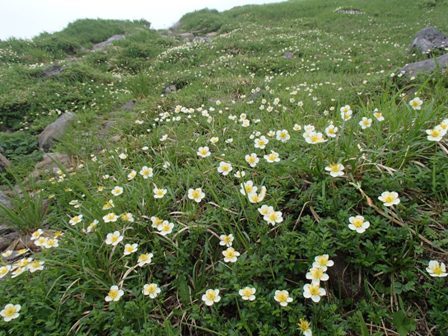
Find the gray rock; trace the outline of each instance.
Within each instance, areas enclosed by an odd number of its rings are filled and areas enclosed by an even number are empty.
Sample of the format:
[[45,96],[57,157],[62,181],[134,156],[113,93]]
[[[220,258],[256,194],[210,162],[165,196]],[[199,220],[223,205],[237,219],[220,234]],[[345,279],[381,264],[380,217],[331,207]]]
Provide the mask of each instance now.
[[442,50],[448,47],[448,37],[434,27],[427,27],[418,32],[416,36],[411,45],[411,50],[416,49],[425,54],[429,53],[435,50]]
[[56,76],[61,73],[64,69],[62,66],[55,64],[43,70],[42,75],[44,78],[50,78]]
[[192,41],[193,41],[195,37],[193,33],[189,32],[184,32],[186,33],[182,33],[178,34],[179,37],[185,40]]
[[400,71],[400,73],[410,76],[414,76],[423,73],[429,73],[434,71],[438,66],[443,73],[448,67],[448,54],[446,54],[441,56],[434,59],[430,59],[413,63],[408,64],[403,67]]
[[4,251],[5,250],[16,240],[20,237],[19,233],[14,231],[9,233],[0,235],[0,251]]
[[131,100],[130,100],[121,106],[121,110],[122,109],[126,111],[130,111],[134,109],[136,102],[137,101],[133,99]]
[[335,10],[336,13],[341,14],[358,15],[366,14],[362,10],[355,8],[339,8]]
[[165,87],[163,92],[166,94],[169,94],[177,91],[177,88],[175,84],[170,84],[166,86]]
[[10,162],[1,152],[0,154],[0,172],[4,170],[10,166]]
[[11,208],[11,203],[9,198],[4,192],[0,190],[0,204],[4,206],[9,208],[10,206]]
[[99,51],[104,49],[109,46],[113,44],[113,42],[121,40],[125,38],[125,35],[121,34],[117,34],[119,35],[114,35],[105,41],[93,45],[92,50],[95,51]]
[[67,168],[73,163],[69,155],[61,153],[45,153],[41,161],[36,164],[32,173],[28,176],[27,180],[31,178],[37,178],[43,174],[48,173],[53,173],[57,170],[62,166]]
[[294,53],[290,51],[286,51],[283,55],[284,58],[290,60],[294,57]]
[[72,112],[66,112],[60,116],[57,120],[50,124],[42,131],[38,137],[39,146],[42,151],[48,151],[56,141],[60,140],[64,134],[69,124],[72,122],[76,115]]

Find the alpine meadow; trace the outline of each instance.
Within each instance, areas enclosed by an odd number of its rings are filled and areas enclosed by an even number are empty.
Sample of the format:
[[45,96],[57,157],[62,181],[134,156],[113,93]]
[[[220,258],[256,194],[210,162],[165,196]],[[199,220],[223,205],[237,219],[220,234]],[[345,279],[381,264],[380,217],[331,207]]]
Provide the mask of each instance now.
[[360,336],[447,336],[448,328],[448,0],[291,0],[274,4],[241,6],[222,12],[206,9],[186,14],[169,30],[155,30],[147,20],[80,19],[56,33],[43,33],[29,40],[11,38],[0,42],[0,335],[158,336],[251,335]]

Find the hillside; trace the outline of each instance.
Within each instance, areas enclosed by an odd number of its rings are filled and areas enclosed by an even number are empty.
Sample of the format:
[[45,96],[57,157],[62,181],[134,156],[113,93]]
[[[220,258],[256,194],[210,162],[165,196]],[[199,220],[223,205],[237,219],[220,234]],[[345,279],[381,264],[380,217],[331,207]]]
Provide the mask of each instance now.
[[10,162],[0,166],[0,316],[0,335],[312,335],[446,335],[448,331],[448,280],[445,267],[448,263],[448,142],[447,70],[411,76],[399,72],[403,65],[446,54],[447,48],[425,54],[409,48],[418,31],[433,26],[448,35],[447,0],[292,0],[277,4],[237,7],[223,13],[207,9],[187,14],[170,30],[152,30],[148,21],[78,20],[57,34],[44,33],[31,40],[0,41],[0,156]]

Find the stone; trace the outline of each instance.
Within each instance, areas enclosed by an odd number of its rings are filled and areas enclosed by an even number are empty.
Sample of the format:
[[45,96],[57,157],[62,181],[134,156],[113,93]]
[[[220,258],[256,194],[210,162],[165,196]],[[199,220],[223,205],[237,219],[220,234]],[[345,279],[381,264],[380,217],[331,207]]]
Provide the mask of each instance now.
[[284,58],[290,60],[294,57],[294,53],[290,51],[286,51],[283,55]]
[[10,165],[11,164],[9,160],[1,153],[0,154],[0,172],[7,169]]
[[133,110],[134,106],[135,108],[136,101],[137,100],[134,99],[130,100],[121,106],[121,110],[122,109],[126,111],[130,111]]
[[1,234],[0,237],[0,251],[4,251],[5,250],[16,240],[20,237],[19,233],[14,231],[13,231],[6,234]]
[[93,45],[92,50],[95,51],[99,51],[104,49],[109,46],[113,44],[113,42],[121,40],[125,38],[125,35],[121,34],[117,34],[112,36],[108,39],[102,42]]
[[416,36],[411,45],[411,50],[418,49],[421,53],[425,54],[429,53],[435,50],[443,50],[448,47],[448,37],[434,27],[428,27],[419,31]]
[[366,14],[362,10],[355,8],[339,8],[335,10],[336,13],[341,14],[358,15]]
[[62,66],[55,64],[43,70],[42,75],[44,78],[50,78],[56,76],[61,73],[64,69]]
[[169,94],[177,91],[177,88],[175,84],[170,84],[166,86],[165,85],[164,92],[165,94]]
[[184,32],[186,33],[182,33],[178,34],[179,37],[185,40],[192,41],[193,41],[195,37],[193,33],[189,32]]
[[72,112],[65,112],[55,121],[47,126],[38,136],[39,148],[44,151],[48,151],[56,141],[60,140],[64,134],[69,124],[72,122],[76,115]]
[[408,64],[401,68],[400,73],[404,74],[408,76],[415,76],[422,73],[430,73],[434,71],[438,66],[443,73],[448,67],[448,53],[439,57],[433,59],[429,59],[413,63]]
[[35,165],[34,169],[27,179],[33,178],[34,179],[46,173],[54,173],[59,170],[61,166],[68,168],[72,165],[72,160],[69,155],[61,153],[47,153],[43,156],[42,160]]
[[0,190],[0,204],[4,206],[5,207],[11,207],[11,203],[10,199],[4,192]]

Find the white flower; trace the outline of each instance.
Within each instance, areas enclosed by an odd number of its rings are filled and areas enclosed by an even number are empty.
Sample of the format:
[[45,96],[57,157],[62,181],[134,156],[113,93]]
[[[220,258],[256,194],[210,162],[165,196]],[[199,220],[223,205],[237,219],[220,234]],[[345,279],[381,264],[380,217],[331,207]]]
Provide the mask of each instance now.
[[144,253],[139,256],[138,259],[137,263],[139,267],[142,267],[151,263],[152,262],[153,254],[154,253]]
[[108,233],[106,237],[105,243],[108,245],[116,246],[117,245],[123,240],[123,236],[121,235],[119,231],[116,231],[112,233]]
[[321,280],[322,281],[327,281],[329,278],[328,274],[326,274],[324,268],[320,267],[312,267],[306,274],[306,279],[311,280],[313,284],[319,284]]
[[263,201],[266,195],[266,192],[267,190],[265,186],[262,186],[261,189],[260,193],[258,193],[255,191],[250,192],[248,195],[247,195],[250,202],[251,203],[256,204],[254,203],[259,203]]
[[120,153],[119,156],[119,157],[121,160],[125,160],[127,157],[128,156],[124,153]]
[[208,289],[205,294],[202,295],[202,300],[207,306],[211,306],[215,303],[219,302],[221,299],[221,297],[219,295],[219,289]]
[[325,296],[327,294],[326,293],[325,289],[321,288],[319,284],[315,284],[311,283],[313,284],[305,284],[303,288],[303,296],[306,298],[311,298],[313,302],[319,302],[321,298],[321,296]]
[[256,192],[258,188],[255,185],[254,187],[253,181],[249,180],[250,181],[245,182],[239,185],[241,186],[240,190],[240,193],[245,196],[253,192]]
[[239,290],[239,294],[244,301],[254,301],[256,297],[255,298],[256,289],[252,287],[245,287]]
[[362,129],[370,128],[372,124],[372,119],[370,118],[363,117],[361,121],[359,122],[359,126],[360,125]]
[[327,267],[331,267],[335,264],[334,263],[333,261],[329,259],[329,255],[328,254],[324,254],[322,255],[316,256],[312,265],[312,267],[317,268],[322,268],[325,272],[327,269]]
[[289,292],[286,290],[276,290],[275,293],[274,298],[282,307],[286,307],[289,303],[293,301],[293,297],[292,299],[289,295]]
[[6,265],[4,266],[0,266],[0,279],[1,279],[7,275],[11,270],[12,267],[10,265]]
[[442,139],[446,134],[447,131],[439,125],[431,129],[426,130],[427,138],[430,141],[434,141],[438,142],[442,140]]
[[445,264],[443,262],[439,263],[438,261],[432,260],[429,263],[428,267],[426,269],[430,276],[435,277],[447,277],[448,275]]
[[15,305],[11,304],[6,304],[6,306],[0,312],[0,314],[3,318],[5,322],[8,322],[19,317],[19,311],[21,310],[21,306],[18,304]]
[[173,227],[174,229],[174,224],[169,222],[165,220],[157,228],[157,229],[162,236],[165,236],[171,233],[172,233]]
[[199,147],[197,151],[197,155],[202,158],[205,158],[210,156],[211,155],[211,151],[210,153],[209,147],[205,146],[203,147]]
[[116,222],[118,220],[118,216],[114,213],[109,213],[104,216],[103,217],[103,221],[106,223],[112,222]]
[[393,192],[385,191],[378,197],[379,200],[383,202],[384,206],[390,207],[391,206],[396,205],[400,203],[400,200],[397,192]]
[[137,173],[135,170],[131,170],[131,171],[127,176],[128,180],[130,181],[134,179],[136,177]]
[[344,175],[344,169],[345,169],[343,165],[339,163],[334,163],[327,166],[326,165],[325,170],[329,172],[329,174],[333,177],[339,177]]
[[384,117],[381,112],[377,109],[376,108],[373,112],[374,117],[378,120],[376,121],[382,122],[380,121],[384,121]]
[[220,246],[224,246],[231,247],[233,242],[234,238],[233,234],[228,234],[230,235],[220,235],[219,240],[220,238],[220,242],[219,244]]
[[155,186],[153,190],[153,197],[156,199],[160,199],[164,197],[167,192],[167,189],[161,188],[159,188]]
[[228,247],[227,249],[222,252],[222,253],[224,256],[224,261],[233,263],[237,261],[238,256],[241,254],[232,247]]
[[226,162],[220,162],[218,167],[217,170],[220,173],[224,176],[227,176],[232,170],[233,169],[231,164]]
[[28,270],[32,273],[39,271],[44,269],[44,265],[45,263],[46,262],[42,261],[35,260],[31,262],[26,266]]
[[245,160],[253,169],[258,164],[259,160],[259,159],[255,153],[250,153],[252,154],[245,155]]
[[283,222],[282,212],[280,211],[275,211],[273,210],[271,211],[265,215],[264,216],[263,218],[268,224],[275,225],[275,224]]
[[75,225],[79,223],[83,220],[83,215],[81,214],[76,216],[75,216],[70,219],[69,222],[70,225]]
[[143,167],[142,167],[139,173],[144,179],[146,179],[152,177],[153,177],[153,169],[145,166]]
[[264,149],[269,142],[269,140],[264,136],[259,137],[261,138],[257,138],[254,140],[254,144],[255,148]]
[[35,240],[39,238],[44,233],[42,229],[37,229],[39,230],[34,231],[31,235],[30,239],[33,240]]
[[205,194],[200,187],[195,189],[190,188],[188,191],[188,198],[198,203],[202,201],[202,200],[205,196]]
[[124,294],[124,291],[120,289],[119,288],[118,286],[114,285],[115,286],[111,286],[107,296],[105,297],[105,301],[108,302],[115,301],[115,302],[120,300],[121,296],[125,295]]
[[278,130],[276,133],[276,139],[284,143],[288,141],[290,138],[290,136],[287,130]]
[[409,105],[415,110],[421,110],[421,105],[422,107],[423,102],[419,97],[415,97],[415,98],[410,101],[409,100]]
[[360,215],[356,215],[358,216],[350,217],[349,220],[350,224],[348,226],[350,229],[356,231],[357,233],[361,233],[365,232],[366,229],[370,227],[370,223],[367,221],[365,221],[364,217]]
[[136,243],[132,244],[126,244],[124,248],[124,255],[129,255],[136,252],[138,248],[138,244]]
[[325,132],[328,137],[335,138],[337,136],[338,128],[339,127],[336,127],[332,124],[331,124],[325,128]]
[[149,296],[152,299],[156,298],[159,294],[161,291],[157,284],[153,283],[149,284],[145,284],[142,291],[145,296]]
[[346,106],[341,107],[340,111],[341,113],[341,118],[345,121],[347,121],[351,119],[353,113],[350,106],[348,105],[344,105]]
[[279,154],[276,152],[272,150],[271,149],[271,153],[264,155],[264,159],[269,163],[278,162],[280,161]]
[[118,196],[122,194],[123,192],[123,188],[119,186],[115,186],[112,190],[111,192],[113,196]]

